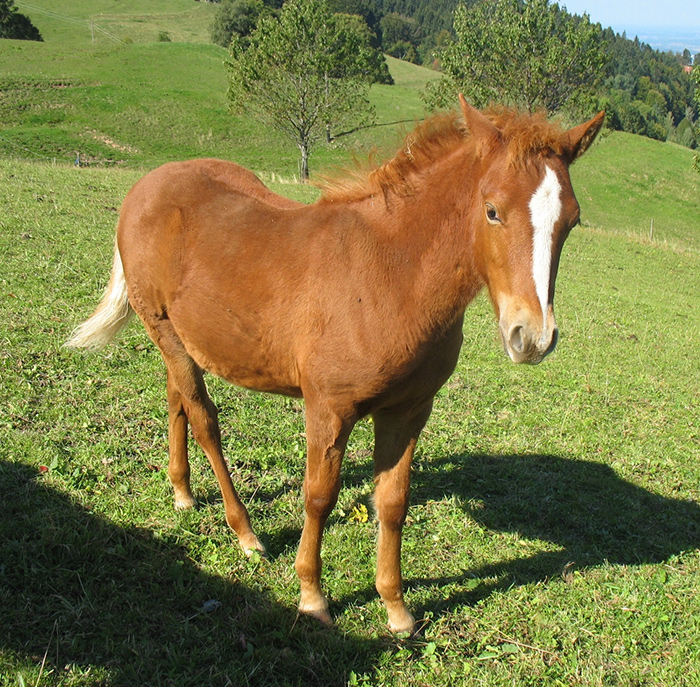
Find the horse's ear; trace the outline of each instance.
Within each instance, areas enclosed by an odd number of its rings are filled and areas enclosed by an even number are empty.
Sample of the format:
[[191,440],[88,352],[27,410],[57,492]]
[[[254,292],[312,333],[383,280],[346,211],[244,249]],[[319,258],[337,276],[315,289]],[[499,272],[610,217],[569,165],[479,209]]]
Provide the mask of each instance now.
[[459,97],[461,109],[464,117],[465,122],[470,132],[475,139],[482,142],[490,142],[499,137],[500,133],[497,127],[483,114],[478,110],[467,103],[463,95],[460,92]]
[[587,122],[571,129],[564,134],[564,153],[571,164],[585,152],[591,145],[602,127],[604,120],[605,112],[601,111],[593,118]]

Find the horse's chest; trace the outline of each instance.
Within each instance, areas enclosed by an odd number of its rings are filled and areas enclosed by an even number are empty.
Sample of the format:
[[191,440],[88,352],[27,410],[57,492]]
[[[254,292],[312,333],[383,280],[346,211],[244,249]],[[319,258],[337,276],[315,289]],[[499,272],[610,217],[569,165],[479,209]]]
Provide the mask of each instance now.
[[326,387],[328,394],[344,398],[349,403],[355,403],[360,415],[370,414],[378,409],[425,402],[434,396],[455,369],[462,341],[461,320],[443,336],[418,350],[398,347],[379,348],[372,352],[367,350],[358,355],[351,355],[328,362],[324,372],[326,381],[331,382]]

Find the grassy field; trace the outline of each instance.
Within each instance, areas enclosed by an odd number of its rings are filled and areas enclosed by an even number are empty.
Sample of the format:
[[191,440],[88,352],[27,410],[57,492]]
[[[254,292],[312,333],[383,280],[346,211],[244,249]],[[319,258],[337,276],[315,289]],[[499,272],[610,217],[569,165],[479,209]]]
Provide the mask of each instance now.
[[[23,81],[23,111],[2,100],[0,178],[0,686],[243,685],[558,685],[691,686],[700,684],[700,368],[700,310],[700,183],[690,172],[691,151],[619,133],[603,138],[573,169],[584,220],[565,245],[556,295],[561,344],[542,366],[514,367],[501,353],[490,305],[480,296],[467,313],[464,350],[455,374],[441,392],[420,444],[404,547],[408,603],[425,624],[421,635],[411,640],[391,638],[373,585],[376,526],[371,513],[371,424],[360,423],[351,438],[340,499],[324,538],[325,581],[337,627],[330,631],[296,615],[298,587],[292,566],[303,519],[301,492],[304,465],[303,406],[299,401],[248,393],[210,378],[233,475],[271,559],[245,561],[224,521],[218,488],[202,453],[192,450],[194,492],[202,504],[194,513],[175,513],[166,474],[167,426],[164,366],[140,326],[134,324],[102,355],[80,355],[60,348],[74,325],[91,313],[108,276],[116,211],[128,188],[151,166],[167,158],[207,154],[235,157],[272,179],[294,173],[294,152],[253,125],[234,142],[223,101],[213,102],[223,52],[209,45],[142,43],[69,47],[56,39],[37,46],[2,41],[3,77]],[[419,116],[422,72],[392,61],[399,88],[374,92],[385,122]],[[113,157],[125,162],[105,169],[107,143],[95,143],[92,168],[53,164],[57,141],[88,141],[88,126],[129,149]],[[392,124],[318,154],[319,169],[396,135]],[[144,4],[73,1],[62,3],[61,12],[84,18],[125,8],[146,14]],[[274,189],[310,201],[315,189],[272,181]],[[52,110],[71,113],[53,124],[44,120]],[[188,3],[170,0],[161,6],[171,14]],[[181,66],[167,84],[165,63]],[[212,139],[200,144],[196,134],[211,129]],[[16,145],[39,146],[19,156]]]
[[572,176],[583,211],[583,219],[587,225],[626,235],[641,242],[662,242],[675,251],[700,251],[700,178],[688,167],[689,151],[684,147],[652,141],[643,137],[615,132],[602,138],[588,155],[582,158],[572,170]]
[[111,46],[122,43],[145,43],[157,41],[161,33],[166,32],[172,42],[209,43],[209,27],[216,11],[216,4],[188,0],[89,0],[62,0],[59,4],[52,0],[17,0],[16,4],[20,11],[31,17],[47,43],[59,43],[77,48],[84,46]]
[[[0,71],[0,154],[17,157],[71,163],[79,151],[83,165],[153,166],[172,159],[220,155],[261,171],[271,171],[290,177],[297,173],[298,151],[278,133],[244,117],[235,117],[227,111],[226,96],[225,49],[205,44],[152,43],[76,49],[70,46],[4,40],[0,48],[5,64]],[[316,148],[312,156],[313,170],[387,144],[387,139],[398,145],[397,131],[425,116],[418,91],[434,73],[422,68],[408,68],[393,58],[391,63],[397,84],[393,86],[374,85],[371,93],[380,126],[336,139],[332,146]]]

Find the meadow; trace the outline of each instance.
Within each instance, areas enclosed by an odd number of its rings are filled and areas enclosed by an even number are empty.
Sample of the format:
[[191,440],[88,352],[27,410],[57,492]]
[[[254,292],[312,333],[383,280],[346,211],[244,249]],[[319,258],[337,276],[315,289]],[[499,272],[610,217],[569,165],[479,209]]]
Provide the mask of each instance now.
[[[238,390],[210,376],[207,383],[218,406],[230,471],[271,557],[245,560],[225,523],[218,488],[202,452],[191,450],[197,511],[175,513],[167,477],[167,416],[164,366],[141,326],[134,322],[102,355],[80,354],[61,348],[72,328],[92,311],[108,278],[117,208],[128,189],[147,169],[167,159],[214,154],[242,162],[263,175],[277,191],[311,202],[317,190],[291,183],[296,153],[256,123],[233,119],[225,112],[223,51],[201,42],[158,43],[134,16],[144,8],[136,4],[118,21],[143,27],[143,40],[92,46],[89,33],[72,44],[48,14],[31,15],[47,38],[46,45],[1,44],[0,215],[0,687],[136,685],[626,685],[700,685],[700,310],[700,176],[691,172],[691,151],[616,132],[603,137],[571,171],[584,216],[564,247],[555,300],[561,336],[557,351],[538,367],[514,367],[502,354],[490,305],[482,294],[467,312],[463,350],[457,370],[438,395],[434,413],[420,441],[403,553],[407,600],[423,626],[416,638],[392,637],[373,586],[376,527],[371,508],[371,422],[361,421],[350,439],[340,499],[324,539],[324,582],[337,625],[330,631],[296,614],[298,586],[292,565],[303,519],[304,422],[302,402]],[[424,72],[392,60],[397,85],[373,91],[381,127],[344,138],[313,158],[319,171],[396,142],[401,120],[418,118]],[[184,0],[167,0],[162,26],[175,33]],[[87,20],[85,0],[70,0],[61,12]],[[78,141],[89,165],[70,165]],[[93,129],[122,149],[90,136]]]

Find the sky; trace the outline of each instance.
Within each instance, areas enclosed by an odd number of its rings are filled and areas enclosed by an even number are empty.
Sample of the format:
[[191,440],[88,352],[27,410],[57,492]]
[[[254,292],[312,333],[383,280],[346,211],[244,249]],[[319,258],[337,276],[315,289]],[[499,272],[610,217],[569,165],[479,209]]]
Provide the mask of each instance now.
[[679,45],[686,47],[693,52],[700,52],[700,0],[558,0],[559,6],[566,6],[568,13],[582,15],[585,11],[593,22],[600,23],[604,28],[611,27],[618,33],[626,31],[629,38],[639,35],[640,39],[659,49],[679,49]]

